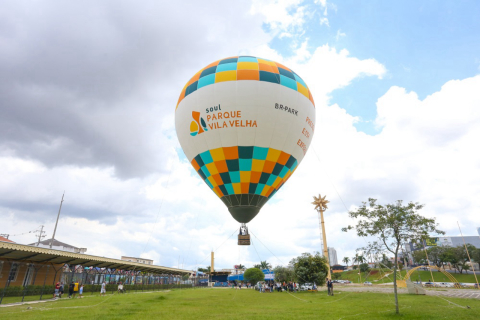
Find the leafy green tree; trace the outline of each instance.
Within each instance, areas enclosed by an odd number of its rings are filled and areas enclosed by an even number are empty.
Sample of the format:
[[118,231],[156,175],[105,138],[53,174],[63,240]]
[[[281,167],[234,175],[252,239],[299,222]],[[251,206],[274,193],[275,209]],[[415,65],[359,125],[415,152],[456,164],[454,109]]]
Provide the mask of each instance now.
[[238,266],[237,264],[237,269],[245,269],[245,266],[241,264],[239,264]]
[[337,272],[335,273],[333,273],[332,276],[333,279],[338,280],[341,276],[341,274]]
[[301,283],[315,283],[320,286],[325,284],[325,280],[328,273],[328,266],[326,258],[321,256],[320,253],[316,252],[315,255],[308,253],[304,253],[300,256],[291,260],[290,264],[294,266],[294,274],[297,281]]
[[437,267],[440,268],[444,265],[445,261],[444,260],[446,250],[448,250],[447,247],[439,246],[433,246],[435,247],[431,247],[426,250],[428,255],[428,260]]
[[261,269],[272,269],[272,265],[266,261],[261,261],[260,263]]
[[400,270],[401,272],[403,270],[404,264],[400,262],[398,263],[398,267]]
[[370,258],[373,263],[374,261],[376,265],[377,264],[384,251],[383,246],[376,241],[372,242],[370,242],[364,247],[357,249],[357,251],[362,251],[364,256],[365,255]]
[[211,267],[209,266],[206,268],[199,267],[197,270],[201,272],[207,273],[211,273],[210,272]]
[[363,263],[361,264],[360,264],[359,268],[361,272],[368,273],[370,270],[368,263]]
[[393,267],[393,263],[389,260],[386,254],[383,254],[382,257],[381,263],[384,267],[385,266],[390,269]]
[[442,265],[444,266],[449,263],[453,263],[456,262],[455,251],[454,253],[453,247],[447,246],[446,246],[442,248],[442,250],[439,259],[440,260]]
[[350,261],[351,260],[347,257],[344,257],[342,261],[345,263],[347,268],[348,268],[348,264]]
[[248,268],[243,275],[245,281],[251,283],[251,284],[255,284],[259,281],[263,281],[265,276],[263,272],[260,269],[256,268]]
[[344,231],[355,229],[358,236],[361,237],[376,236],[385,247],[385,249],[394,254],[394,288],[396,309],[396,313],[399,314],[397,285],[396,281],[398,264],[398,254],[401,244],[411,242],[417,243],[427,238],[430,233],[444,234],[444,232],[438,229],[434,219],[428,219],[416,213],[424,207],[417,203],[410,202],[404,206],[400,200],[393,204],[381,205],[376,203],[377,199],[369,198],[368,203],[364,202],[358,209],[349,212],[350,217],[357,220],[356,226],[349,226],[342,229]]
[[470,253],[470,254],[472,261],[474,261],[478,263],[480,263],[480,248],[475,248],[475,250],[472,250]]
[[[469,259],[467,253],[464,246],[460,245],[459,246],[452,248],[451,247],[452,253],[452,257],[449,261],[453,264],[451,265],[462,274],[464,270],[469,270],[470,266],[468,265]],[[469,244],[466,244],[467,248],[469,252],[475,249],[475,247]]]
[[292,266],[285,267],[283,266],[278,266],[273,269],[275,276],[275,280],[279,282],[284,282],[293,281],[294,279],[294,271]]
[[418,251],[413,251],[412,254],[413,260],[414,260],[416,264],[423,264],[427,262],[426,259],[426,255],[424,251],[425,250],[416,250]]

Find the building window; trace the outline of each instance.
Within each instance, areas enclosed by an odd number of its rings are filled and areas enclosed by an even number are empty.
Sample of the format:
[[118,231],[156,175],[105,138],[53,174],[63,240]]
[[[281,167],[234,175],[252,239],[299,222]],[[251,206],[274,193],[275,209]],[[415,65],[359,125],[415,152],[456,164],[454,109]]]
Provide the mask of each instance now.
[[29,285],[31,284],[35,269],[34,269],[33,265],[29,265],[31,266],[28,266],[26,271],[25,276],[23,283],[23,285],[24,287]]
[[11,265],[11,268],[8,280],[11,281],[16,281],[16,280],[18,273],[19,269],[19,265],[15,263],[14,262],[12,267]]

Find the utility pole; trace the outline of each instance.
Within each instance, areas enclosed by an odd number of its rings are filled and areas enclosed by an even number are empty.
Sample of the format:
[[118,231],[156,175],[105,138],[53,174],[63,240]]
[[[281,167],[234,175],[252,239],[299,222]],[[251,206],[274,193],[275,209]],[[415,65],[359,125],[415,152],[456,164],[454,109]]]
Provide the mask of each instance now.
[[41,225],[41,229],[40,230],[36,230],[35,232],[39,232],[38,239],[36,246],[38,247],[40,243],[41,239],[45,237],[44,233],[46,232],[43,231],[44,225]]
[[319,194],[318,198],[314,196],[314,202],[311,203],[315,205],[315,209],[318,211],[321,225],[321,231],[323,238],[323,249],[324,257],[326,258],[327,262],[328,272],[328,276],[327,274],[328,279],[331,279],[331,275],[329,257],[327,243],[323,213],[328,207],[327,206],[328,200],[326,200],[326,195],[322,198],[320,194]]
[[55,236],[58,223],[59,217],[61,212],[62,204],[64,200],[64,196],[65,192],[64,193],[61,200],[59,209],[55,226],[54,230],[50,243],[50,249],[52,248],[53,242]]
[[211,268],[210,272],[211,278],[211,282],[213,282],[213,278],[214,266],[214,253],[212,250],[211,255]]

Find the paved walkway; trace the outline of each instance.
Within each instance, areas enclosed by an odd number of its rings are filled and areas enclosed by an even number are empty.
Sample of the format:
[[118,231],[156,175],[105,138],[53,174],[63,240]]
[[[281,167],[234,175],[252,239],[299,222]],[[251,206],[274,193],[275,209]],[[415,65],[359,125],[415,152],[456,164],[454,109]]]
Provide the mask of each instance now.
[[[452,288],[434,289],[430,289],[426,288],[427,295],[438,296],[445,296],[459,298],[476,299],[480,299],[480,290],[470,289],[456,289]],[[336,290],[352,292],[376,292],[393,293],[393,287],[377,286],[373,285],[373,286],[346,285],[345,285],[339,285],[335,286]],[[403,294],[408,294],[407,288],[398,288],[398,293]]]

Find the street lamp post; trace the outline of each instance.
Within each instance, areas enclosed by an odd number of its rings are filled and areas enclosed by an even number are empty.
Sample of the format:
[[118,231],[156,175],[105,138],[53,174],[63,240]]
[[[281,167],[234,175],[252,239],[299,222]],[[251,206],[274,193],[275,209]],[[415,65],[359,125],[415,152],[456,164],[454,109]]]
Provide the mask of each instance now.
[[331,279],[330,265],[328,251],[326,236],[324,219],[323,214],[324,211],[328,208],[327,206],[328,200],[326,200],[326,196],[323,197],[319,194],[318,198],[314,196],[314,202],[311,203],[315,205],[315,210],[317,210],[318,211],[321,223],[321,228],[323,239],[323,249],[324,257],[325,257],[327,261],[328,273],[328,279]]

